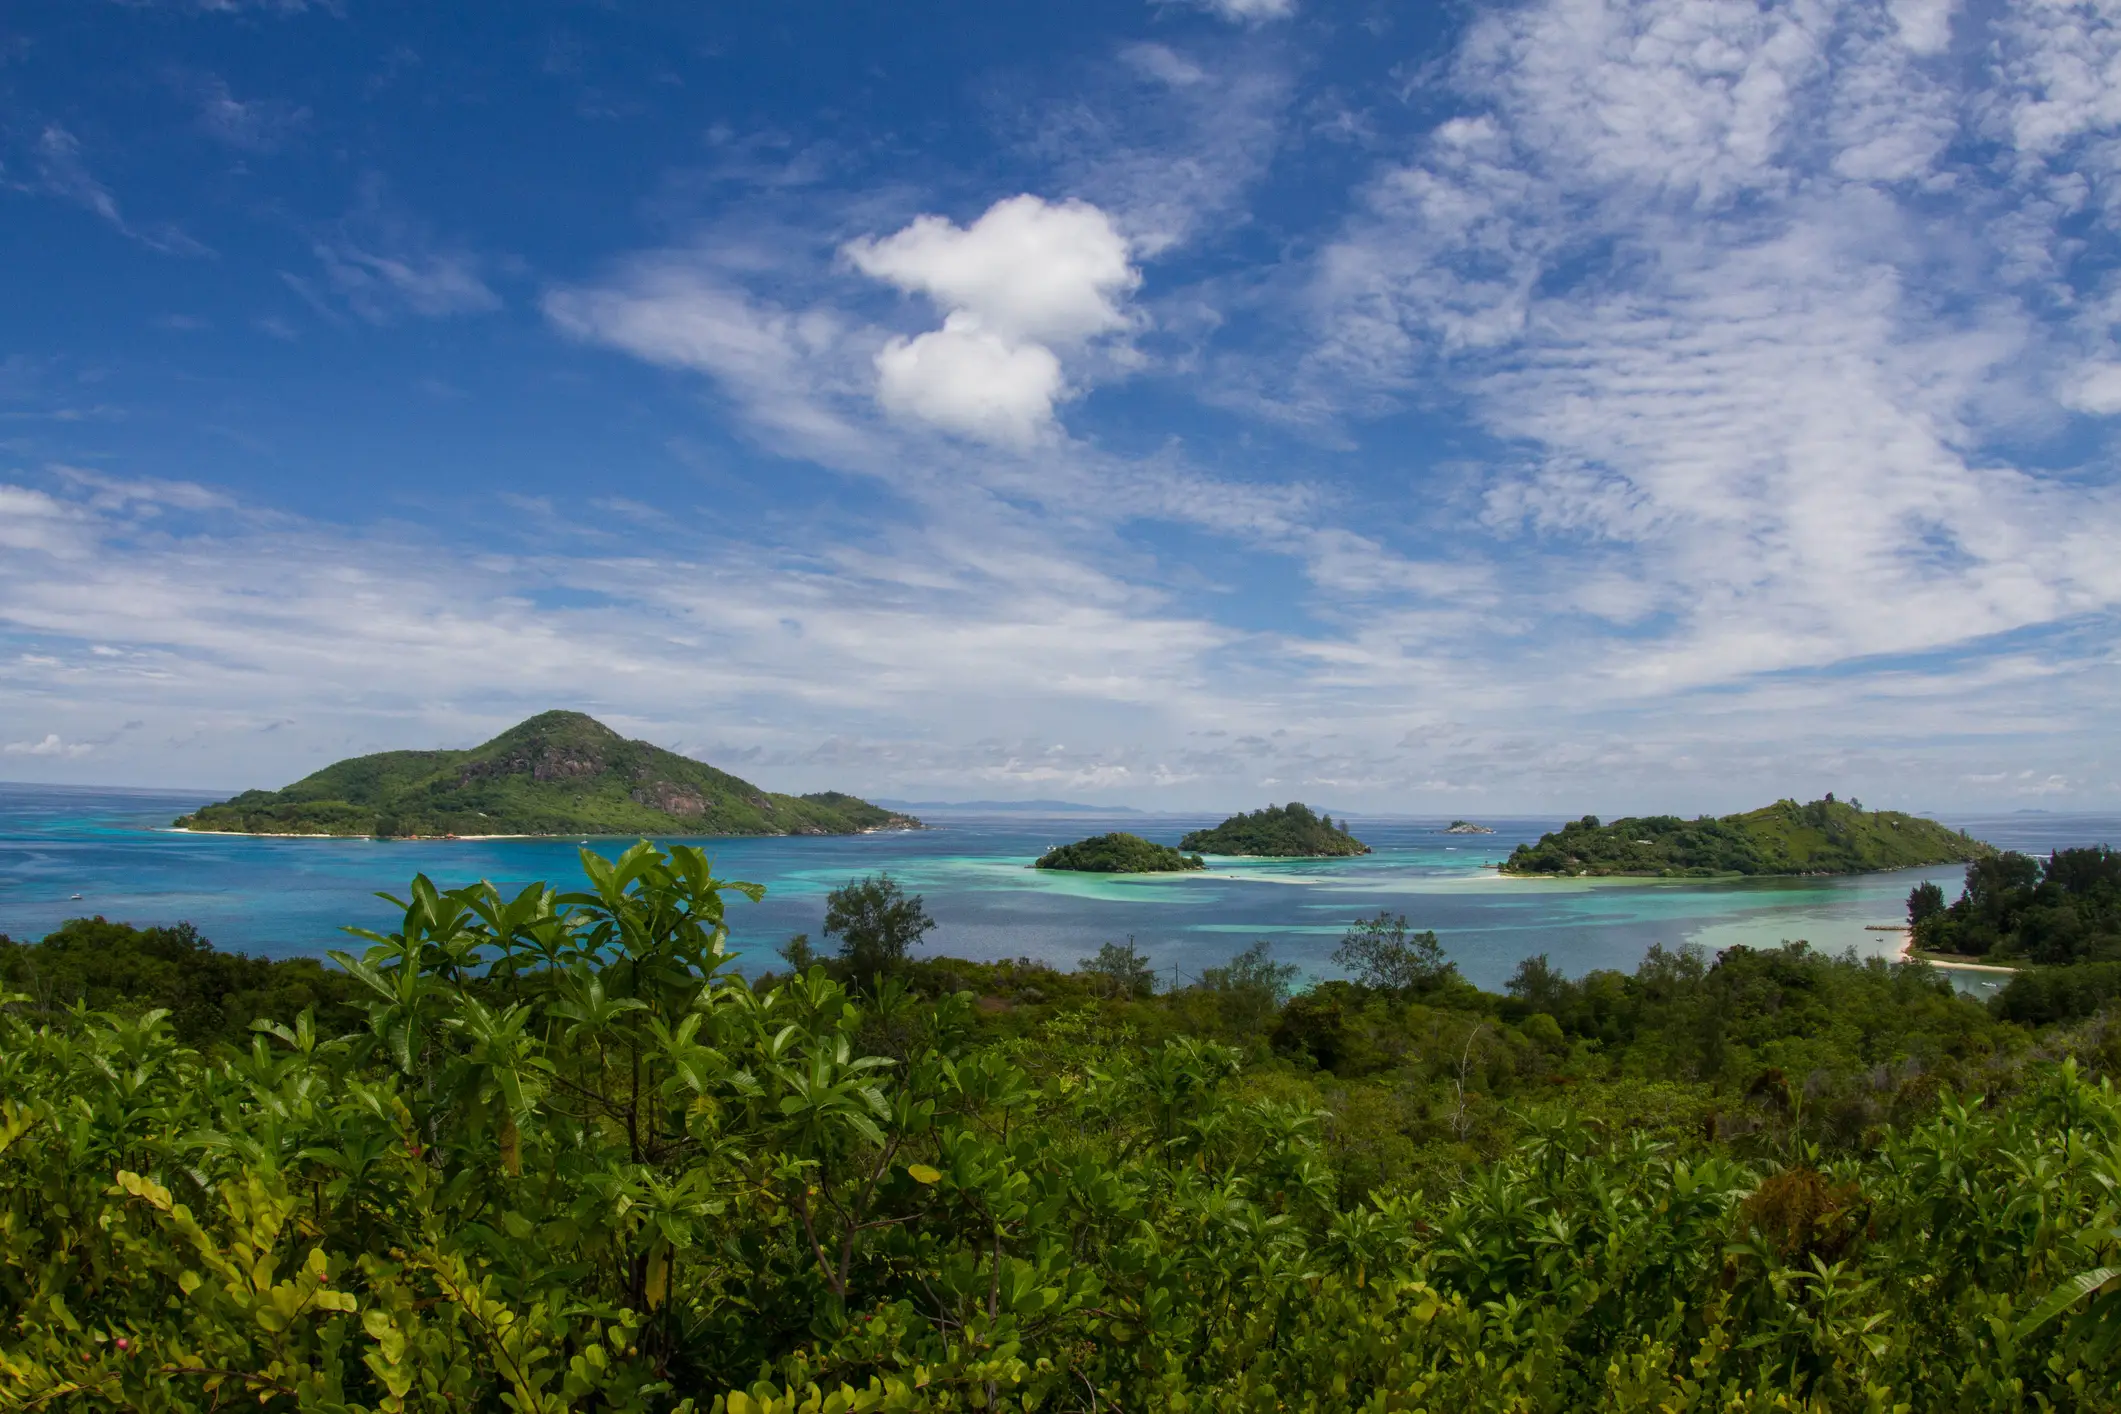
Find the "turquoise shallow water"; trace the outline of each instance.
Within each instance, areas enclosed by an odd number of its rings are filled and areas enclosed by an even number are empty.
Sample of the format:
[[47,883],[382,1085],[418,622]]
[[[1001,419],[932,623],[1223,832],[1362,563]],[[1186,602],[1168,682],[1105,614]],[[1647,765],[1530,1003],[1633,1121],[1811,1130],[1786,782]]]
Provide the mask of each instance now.
[[[1111,878],[1033,872],[1028,862],[1051,844],[1118,827],[1170,842],[1209,816],[936,816],[932,831],[852,837],[705,840],[719,873],[767,885],[765,902],[732,906],[736,946],[760,966],[791,932],[818,933],[825,893],[855,875],[886,869],[924,897],[938,924],[930,950],[971,957],[1027,956],[1069,966],[1105,941],[1134,936],[1170,976],[1190,977],[1260,937],[1317,975],[1350,919],[1386,908],[1436,932],[1468,978],[1498,987],[1522,957],[1542,951],[1572,976],[1595,967],[1633,968],[1650,944],[1724,946],[1805,938],[1822,947],[1887,953],[1895,939],[1864,925],[1894,923],[1914,882],[1932,877],[1956,897],[1960,870],[1951,867],[1854,878],[1704,882],[1503,880],[1480,866],[1559,823],[1554,820],[1491,820],[1496,836],[1446,836],[1442,820],[1351,819],[1375,854],[1324,862],[1212,861],[1208,875]],[[34,939],[69,917],[97,914],[142,925],[190,920],[219,946],[284,957],[348,945],[340,924],[387,928],[393,919],[374,891],[399,891],[418,870],[449,886],[489,877],[502,886],[579,877],[575,842],[544,840],[390,842],[193,836],[166,830],[168,820],[208,799],[201,794],[0,785],[0,933]],[[2121,818],[2099,816],[2019,815],[1951,820],[1998,845],[2030,849],[2121,841]],[[625,842],[592,842],[609,854]]]

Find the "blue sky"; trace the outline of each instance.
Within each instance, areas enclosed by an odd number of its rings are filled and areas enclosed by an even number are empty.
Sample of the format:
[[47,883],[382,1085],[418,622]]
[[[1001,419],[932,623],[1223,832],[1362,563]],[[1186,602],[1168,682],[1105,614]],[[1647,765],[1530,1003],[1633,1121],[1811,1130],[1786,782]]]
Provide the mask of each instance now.
[[1301,797],[1337,809],[1447,812],[1730,808],[1831,789],[1913,809],[2121,804],[2114,718],[2121,569],[2121,4],[1912,0],[1547,0],[1443,7],[1260,0],[1189,3],[414,6],[292,0],[16,0],[0,27],[0,779],[268,787],[360,750],[472,743],[534,710],[566,705],[777,787],[922,797],[1062,797],[1194,809]]

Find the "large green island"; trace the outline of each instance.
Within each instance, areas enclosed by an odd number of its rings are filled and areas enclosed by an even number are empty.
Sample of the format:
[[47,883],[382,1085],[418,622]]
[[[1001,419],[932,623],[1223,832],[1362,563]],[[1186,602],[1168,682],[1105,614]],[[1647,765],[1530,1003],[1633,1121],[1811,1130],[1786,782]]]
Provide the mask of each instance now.
[[1143,873],[1192,871],[1206,868],[1199,854],[1188,854],[1166,845],[1157,844],[1131,833],[1113,832],[1051,849],[1037,859],[1034,867],[1047,870],[1106,873]]
[[536,716],[469,750],[393,751],[343,760],[278,791],[252,790],[177,819],[176,827],[192,831],[284,835],[427,837],[482,835],[828,835],[922,828],[920,821],[837,791],[795,796],[770,792],[703,763],[621,734],[580,712],[552,711]]
[[1839,801],[1831,794],[1804,805],[1788,799],[1747,813],[1687,820],[1674,816],[1628,817],[1606,825],[1589,815],[1514,851],[1499,869],[1507,875],[1696,877],[1845,874],[1891,870],[1976,859],[1994,853],[1988,845],[1932,820],[1891,811],[1867,811],[1854,801]]
[[1285,858],[1350,856],[1370,853],[1370,847],[1355,838],[1328,816],[1320,816],[1301,803],[1292,802],[1285,806],[1270,806],[1253,812],[1233,815],[1217,827],[1192,831],[1181,840],[1180,850],[1230,856],[1277,857]]

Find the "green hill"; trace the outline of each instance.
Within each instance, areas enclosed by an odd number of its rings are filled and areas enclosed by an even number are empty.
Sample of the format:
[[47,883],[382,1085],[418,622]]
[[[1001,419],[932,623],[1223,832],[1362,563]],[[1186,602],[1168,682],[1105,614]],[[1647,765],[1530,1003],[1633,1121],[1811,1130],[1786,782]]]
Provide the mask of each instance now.
[[1184,853],[1169,846],[1157,844],[1130,833],[1114,832],[1051,849],[1034,863],[1036,868],[1067,871],[1113,873],[1177,872],[1203,869],[1205,865],[1199,855]]
[[479,747],[458,751],[392,751],[341,761],[279,791],[249,791],[176,820],[178,827],[199,831],[344,836],[543,835],[820,835],[921,827],[919,821],[839,792],[794,796],[766,792],[747,781],[642,741],[630,741],[584,713],[553,711],[531,718]]
[[1604,826],[1592,815],[1542,836],[1536,845],[1520,845],[1500,868],[1504,874],[1687,877],[1861,873],[1969,860],[1993,853],[1989,846],[1931,820],[1890,811],[1869,811],[1829,796],[1803,806],[1790,799],[1743,814],[1685,820],[1673,816],[1629,817]]
[[1234,815],[1215,828],[1192,831],[1181,840],[1180,849],[1220,855],[1268,857],[1307,857],[1359,855],[1371,852],[1369,847],[1332,822],[1330,816],[1320,816],[1301,803],[1292,802],[1285,806],[1270,806],[1254,812]]

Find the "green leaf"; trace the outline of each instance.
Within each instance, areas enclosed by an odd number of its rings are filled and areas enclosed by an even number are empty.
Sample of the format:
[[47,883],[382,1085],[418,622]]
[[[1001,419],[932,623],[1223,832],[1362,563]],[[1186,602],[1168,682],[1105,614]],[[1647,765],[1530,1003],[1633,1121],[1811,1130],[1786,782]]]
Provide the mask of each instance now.
[[2078,1301],[2107,1283],[2121,1277],[2121,1267],[2103,1266],[2080,1274],[2065,1281],[2019,1322],[2015,1330],[2016,1337],[2021,1341],[2036,1332]]

